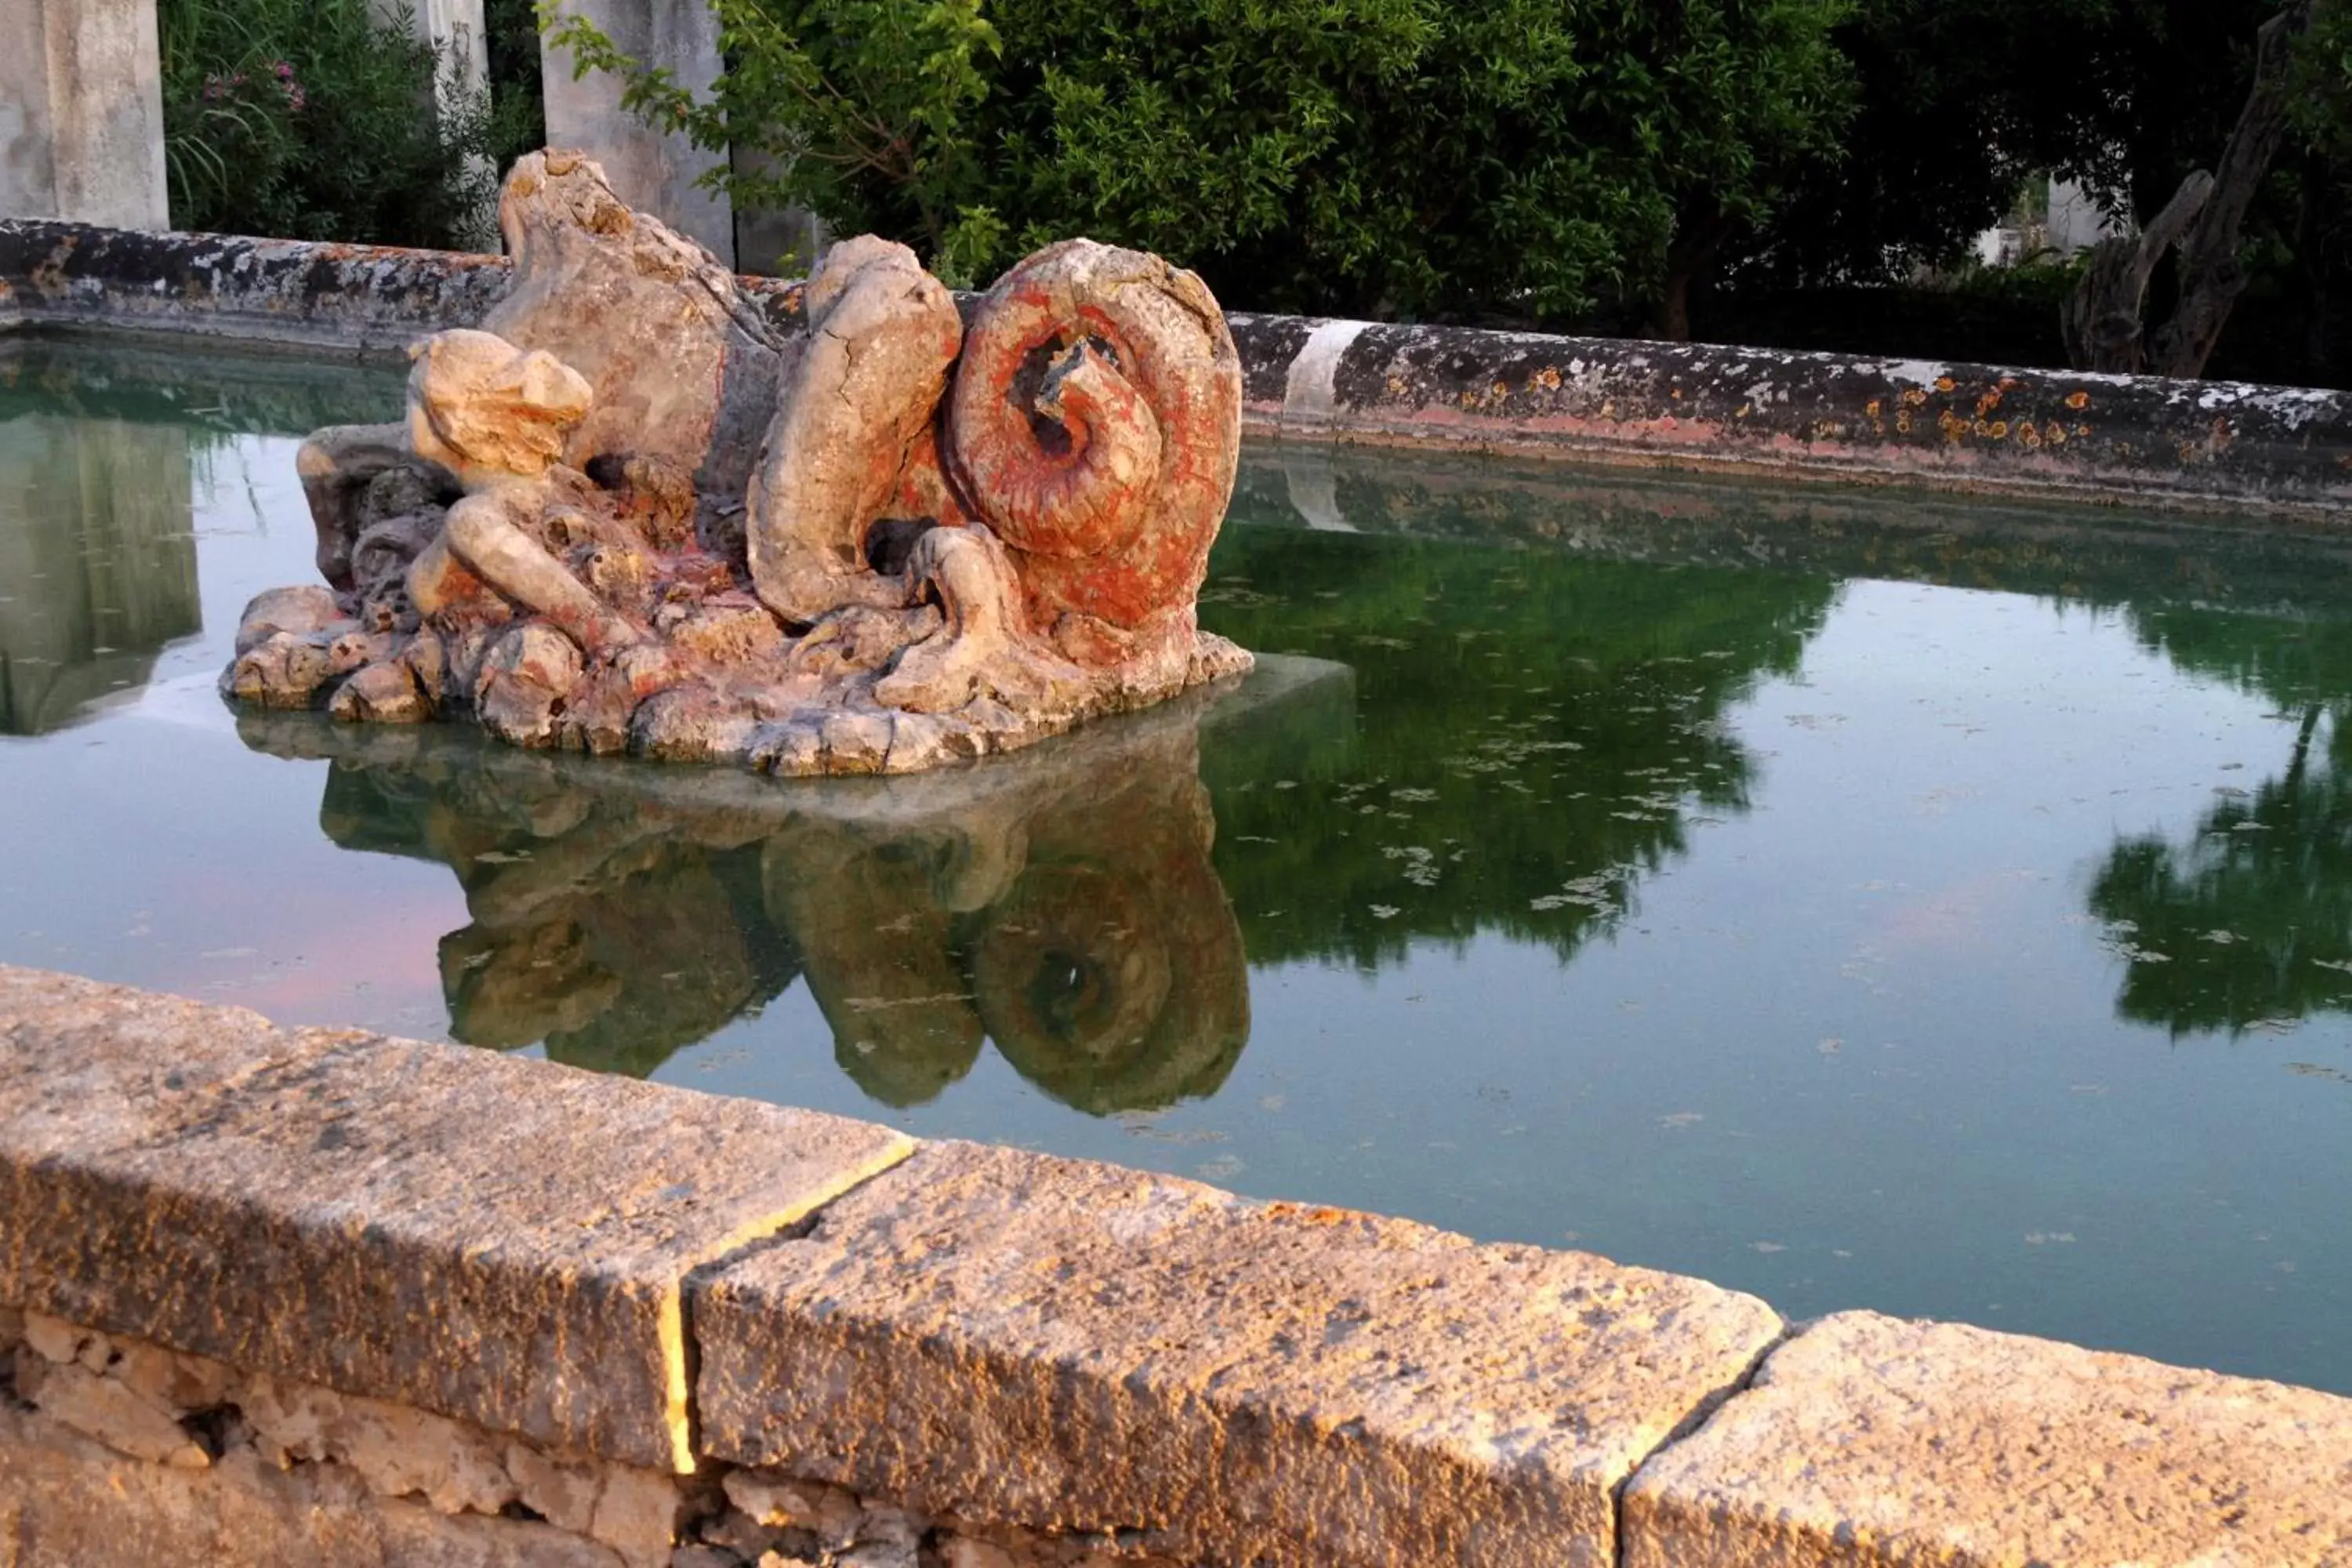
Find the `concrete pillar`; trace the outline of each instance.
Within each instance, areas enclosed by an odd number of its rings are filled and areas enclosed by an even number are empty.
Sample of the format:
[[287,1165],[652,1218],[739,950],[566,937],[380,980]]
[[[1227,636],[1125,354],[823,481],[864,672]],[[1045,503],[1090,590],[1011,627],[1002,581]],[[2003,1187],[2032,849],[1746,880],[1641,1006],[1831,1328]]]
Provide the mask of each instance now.
[[[823,220],[805,207],[795,205],[778,210],[746,208],[735,212],[736,267],[742,273],[772,277],[804,277],[814,270],[815,260],[831,240]],[[730,149],[731,163],[738,173],[764,173],[772,165],[772,156],[738,147]]]
[[55,217],[128,228],[169,228],[158,37],[154,0],[0,0],[0,216]]
[[[370,15],[379,26],[404,25],[417,40],[435,50],[438,60],[435,83],[436,110],[446,119],[453,107],[484,91],[488,76],[487,32],[483,0],[369,0]],[[495,254],[499,248],[494,183],[504,172],[489,170],[485,160],[468,158],[468,174],[483,176],[485,188],[493,194],[475,212],[464,236],[465,243]]]
[[[572,55],[541,40],[541,65],[548,145],[583,150],[599,163],[623,199],[698,241],[730,268],[736,263],[732,215],[729,198],[693,183],[705,172],[722,163],[721,156],[697,149],[683,135],[663,134],[621,108],[622,80],[598,72],[575,80]],[[677,84],[703,96],[709,92],[722,69],[716,18],[706,0],[560,0],[560,15],[583,16],[605,34],[621,51],[646,65],[667,68]]]
[[436,95],[445,112],[453,96],[461,98],[480,91],[488,75],[488,50],[483,0],[370,0],[370,12],[380,25],[404,20],[416,37],[442,56],[442,73],[436,79]]

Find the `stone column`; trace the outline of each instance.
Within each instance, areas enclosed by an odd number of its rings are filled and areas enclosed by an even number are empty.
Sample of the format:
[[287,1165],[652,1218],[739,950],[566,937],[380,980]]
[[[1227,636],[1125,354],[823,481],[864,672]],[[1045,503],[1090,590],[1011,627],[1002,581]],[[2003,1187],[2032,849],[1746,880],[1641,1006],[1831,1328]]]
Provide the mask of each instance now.
[[[600,163],[621,198],[702,244],[728,267],[735,266],[733,221],[730,199],[693,183],[723,159],[696,148],[682,135],[663,134],[622,109],[620,79],[595,72],[575,81],[572,56],[542,41],[541,58],[548,145],[583,150]],[[561,14],[582,16],[600,28],[623,52],[646,65],[667,68],[678,84],[700,95],[709,93],[721,71],[717,21],[706,0],[562,0]]]
[[158,35],[154,0],[0,0],[0,216],[55,217],[128,228],[164,229],[170,226],[164,156]]
[[370,13],[381,26],[404,20],[418,40],[436,49],[442,58],[442,73],[436,79],[436,97],[446,113],[451,98],[479,91],[488,76],[488,54],[483,0],[370,0]]
[[[738,271],[757,276],[805,277],[814,271],[816,259],[831,240],[823,220],[805,207],[793,205],[779,210],[743,208],[734,213]],[[730,150],[732,165],[738,173],[766,173],[772,165],[772,156],[737,146]]]
[[[435,90],[436,110],[446,119],[455,104],[483,91],[488,74],[484,0],[369,0],[370,15],[379,26],[406,26],[420,42],[434,49],[437,58]],[[489,170],[485,160],[468,158],[468,173],[481,175],[492,195],[473,214],[466,242],[494,254],[499,248],[495,196],[496,179],[503,171]]]

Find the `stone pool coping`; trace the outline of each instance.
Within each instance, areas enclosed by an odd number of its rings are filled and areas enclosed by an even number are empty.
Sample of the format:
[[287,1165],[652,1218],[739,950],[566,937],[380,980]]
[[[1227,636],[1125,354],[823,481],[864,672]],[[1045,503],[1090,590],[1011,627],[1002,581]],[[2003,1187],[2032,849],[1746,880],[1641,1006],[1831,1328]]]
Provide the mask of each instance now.
[[[1244,374],[1244,427],[1257,436],[1508,452],[1584,461],[2210,510],[2221,508],[2331,524],[2352,504],[2352,393],[1708,345],[1608,340],[1239,313],[1230,317]],[[0,220],[0,326],[88,327],[372,356],[395,354],[420,334],[478,322],[508,286],[509,265],[499,257],[314,242],[119,230],[51,221]],[[745,297],[780,323],[798,313],[798,285],[745,277]]]
[[[1792,1326],[1756,1298],[1580,1253],[1477,1244],[1404,1220],[1238,1197],[1191,1182],[1008,1149],[915,1141],[884,1126],[365,1032],[279,1028],[254,1014],[26,969],[0,967],[0,1328],[66,1342],[1,1399],[138,1449],[100,1405],[137,1401],[74,1368],[78,1335],[119,1336],[95,1364],[129,1384],[125,1346],[271,1390],[275,1405],[346,1396],[478,1436],[518,1479],[604,1464],[606,1491],[694,1472],[724,1477],[729,1499],[803,1484],[1075,1547],[1028,1559],[966,1542],[946,1562],[1388,1564],[1884,1565],[2340,1564],[2352,1560],[2352,1399],[1990,1331],[1850,1312]],[[117,1451],[100,1467],[201,1465],[165,1426],[156,1458]],[[0,1521],[26,1503],[0,1464]],[[730,1562],[698,1544],[674,1562]]]

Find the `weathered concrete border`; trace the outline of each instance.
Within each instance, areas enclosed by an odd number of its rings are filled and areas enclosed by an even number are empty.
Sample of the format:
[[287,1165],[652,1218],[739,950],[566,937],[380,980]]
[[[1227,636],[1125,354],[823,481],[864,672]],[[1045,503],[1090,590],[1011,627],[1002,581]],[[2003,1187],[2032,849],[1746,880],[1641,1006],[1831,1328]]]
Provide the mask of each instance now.
[[[1669,344],[1238,314],[1231,318],[1244,372],[1245,424],[1255,435],[1510,452],[1584,461],[1911,485],[1950,490],[2262,512],[2335,522],[2352,503],[2352,394],[1691,344]],[[0,221],[0,324],[65,325],[234,339],[319,351],[386,354],[430,330],[476,324],[507,286],[501,258],[303,242],[113,230],[55,222]],[[781,323],[798,311],[797,285],[745,278],[746,294]]]
[[[1444,1563],[1643,1568],[2338,1565],[2352,1561],[2352,1400],[1984,1331],[1847,1313],[1790,1331],[1761,1302],[1696,1281],[1542,1248],[1484,1247],[1400,1220],[1239,1199],[1192,1183],[968,1143],[908,1146],[889,1130],[444,1047],[269,1025],[247,1013],[0,966],[0,1555],[35,1563],[110,1546],[81,1521],[111,1498],[151,1512],[114,1531],[123,1562],[151,1560],[179,1520],[181,1556],[219,1555],[239,1519],[298,1542],[331,1540],[320,1507],[357,1510],[351,1535],[383,1561],[390,1542],[437,1542],[460,1561],[728,1567],[781,1543],[826,1563],[964,1568],[1137,1563],[1377,1568]],[[660,1410],[670,1377],[692,1372],[691,1406]],[[329,1468],[281,1483],[268,1470],[299,1459]]]

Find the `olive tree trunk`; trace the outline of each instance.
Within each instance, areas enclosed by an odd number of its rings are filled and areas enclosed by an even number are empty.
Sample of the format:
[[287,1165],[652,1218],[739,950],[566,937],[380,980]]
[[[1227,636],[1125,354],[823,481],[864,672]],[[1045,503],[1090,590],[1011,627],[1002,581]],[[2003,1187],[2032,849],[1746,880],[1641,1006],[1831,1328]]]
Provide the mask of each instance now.
[[[2063,321],[2070,361],[2080,369],[2153,373],[2181,379],[2200,377],[2247,279],[2242,256],[2244,217],[2288,132],[2294,47],[2330,0],[2292,0],[2258,30],[2255,70],[2248,98],[2214,172],[2194,171],[2139,237],[2102,241],[2084,279],[2065,308]],[[2148,280],[2167,248],[2178,245],[2179,257],[2178,301],[2169,319],[2150,336],[2143,326]]]
[[2165,208],[2139,235],[2103,239],[2094,248],[2088,269],[2063,309],[2063,326],[2069,362],[2076,369],[2134,374],[2147,369],[2145,305],[2149,280],[2164,252],[2180,238],[2208,203],[2215,182],[2212,175],[2200,169],[2189,175]]

